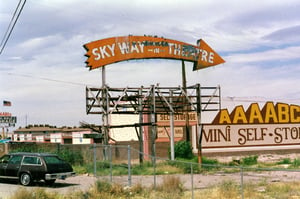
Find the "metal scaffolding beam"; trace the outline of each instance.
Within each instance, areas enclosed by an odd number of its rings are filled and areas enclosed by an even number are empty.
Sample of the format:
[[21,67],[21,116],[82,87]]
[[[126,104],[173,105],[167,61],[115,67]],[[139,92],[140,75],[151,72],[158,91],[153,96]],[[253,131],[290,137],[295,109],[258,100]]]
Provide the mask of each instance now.
[[[157,131],[156,119],[157,114],[168,114],[172,116],[174,114],[186,114],[189,112],[197,112],[198,126],[199,152],[201,156],[201,140],[202,136],[201,113],[204,111],[216,111],[220,110],[221,106],[220,86],[214,87],[201,87],[199,83],[195,85],[186,87],[161,87],[158,85],[152,85],[149,87],[138,87],[112,88],[104,85],[100,88],[90,87],[86,87],[86,110],[87,114],[101,114],[103,119],[102,129],[105,133],[104,138],[105,143],[108,143],[108,132],[110,128],[117,128],[113,126],[110,126],[106,120],[109,114],[135,114],[139,116],[139,120],[141,124],[145,124],[151,126],[151,151],[153,156],[155,156],[155,142]],[[133,124],[132,126],[138,127],[139,135],[140,149],[143,149],[143,125],[139,125]],[[150,122],[144,123],[143,118],[145,114],[150,116]],[[142,162],[143,157],[140,155],[140,162]],[[174,128],[174,124],[169,125]],[[121,124],[118,128],[123,128]],[[171,143],[172,147],[175,143]]]

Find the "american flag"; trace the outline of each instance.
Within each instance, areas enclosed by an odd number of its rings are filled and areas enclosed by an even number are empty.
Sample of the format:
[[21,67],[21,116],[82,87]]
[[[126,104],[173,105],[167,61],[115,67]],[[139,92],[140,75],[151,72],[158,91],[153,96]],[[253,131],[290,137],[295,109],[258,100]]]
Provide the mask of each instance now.
[[4,100],[3,102],[3,106],[11,106],[11,102],[9,101]]

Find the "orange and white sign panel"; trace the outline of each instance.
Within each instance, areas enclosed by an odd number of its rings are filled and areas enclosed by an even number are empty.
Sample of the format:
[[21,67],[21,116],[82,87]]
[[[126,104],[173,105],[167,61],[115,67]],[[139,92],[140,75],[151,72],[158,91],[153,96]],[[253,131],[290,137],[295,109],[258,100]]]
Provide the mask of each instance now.
[[143,36],[130,36],[116,37],[109,38],[91,42],[84,45],[84,47],[88,52],[84,55],[88,57],[86,63],[90,70],[95,69],[110,64],[122,61],[134,59],[142,59],[159,58],[183,60],[194,62],[194,70],[202,69],[203,68],[220,64],[226,62],[217,53],[202,40],[199,40],[197,46],[182,42],[161,37]]

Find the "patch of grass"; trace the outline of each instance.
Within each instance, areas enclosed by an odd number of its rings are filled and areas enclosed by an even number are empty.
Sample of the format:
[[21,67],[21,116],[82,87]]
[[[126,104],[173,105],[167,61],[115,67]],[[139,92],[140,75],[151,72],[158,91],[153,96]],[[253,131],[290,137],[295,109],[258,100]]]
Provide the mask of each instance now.
[[[144,187],[140,184],[137,184],[131,187],[125,187],[119,184],[112,184],[106,181],[97,181],[88,191],[74,191],[64,194],[60,194],[40,188],[32,189],[20,188],[10,199],[55,199],[96,199],[101,198],[118,199],[122,198],[139,199],[145,198],[150,199],[162,198],[163,199],[186,199],[191,198],[191,191],[184,188],[179,177],[172,175],[164,178],[162,183],[158,185],[155,190],[153,187]],[[299,198],[300,192],[300,182],[277,182],[269,183],[265,180],[257,183],[254,182],[244,183],[244,198],[249,199],[256,198],[254,199],[276,198],[276,199]],[[216,185],[203,189],[194,190],[194,198],[225,199],[233,199],[241,198],[241,190],[240,183],[232,180],[225,180]]]
[[299,158],[295,158],[292,163],[291,166],[294,168],[299,168],[300,164],[300,159]]
[[80,166],[76,165],[78,166],[73,166],[73,168],[77,175],[78,174],[83,174],[90,173],[88,170],[88,168],[84,166]]
[[161,192],[169,193],[173,193],[177,195],[182,193],[184,190],[184,188],[182,182],[181,182],[179,177],[174,176],[170,175],[172,176],[166,176],[163,178],[163,182],[159,185],[157,186],[156,190],[157,190]]
[[258,160],[258,156],[256,155],[252,156],[250,156],[242,158],[241,160],[241,164],[244,165],[249,166],[254,165],[258,163],[257,158]]
[[57,194],[53,193],[46,192],[45,189],[38,188],[32,191],[33,190],[28,190],[24,188],[20,188],[11,198],[12,199],[42,199],[58,199]]
[[183,173],[183,169],[181,168],[175,167],[167,164],[163,164],[161,165],[156,169],[156,173],[159,175],[164,174],[174,174]]
[[[300,195],[300,188],[299,190],[300,183],[298,182],[288,182],[290,183],[282,182],[275,182],[277,183],[272,183],[267,185],[266,188],[266,194],[274,198],[296,198]],[[295,197],[296,195],[297,197]]]
[[240,194],[240,187],[235,181],[231,180],[226,180],[224,181],[219,185],[219,189],[220,197],[231,198],[237,198]]
[[[172,167],[179,168],[182,172],[183,173],[191,173],[191,164],[189,163],[193,163],[193,160],[189,160],[188,163],[186,160],[182,159],[177,159],[177,161],[167,161],[167,164]],[[194,173],[197,173],[195,170]]]
[[133,165],[132,166],[132,172],[130,172],[134,175],[153,175],[153,170],[154,172],[153,166],[151,162],[144,162],[143,164]]
[[285,158],[283,159],[276,164],[292,164],[292,162],[290,158]]

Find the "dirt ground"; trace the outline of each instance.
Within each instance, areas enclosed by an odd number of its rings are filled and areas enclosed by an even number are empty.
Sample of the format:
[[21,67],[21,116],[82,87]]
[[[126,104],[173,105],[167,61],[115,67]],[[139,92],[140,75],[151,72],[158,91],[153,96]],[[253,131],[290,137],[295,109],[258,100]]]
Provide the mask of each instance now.
[[[186,174],[182,175],[180,174],[172,175],[179,177],[185,188],[189,190],[204,189],[222,182],[228,180],[233,180],[238,183],[255,182],[259,182],[263,181],[268,183],[277,182],[296,181],[300,181],[300,169],[299,172],[270,171],[258,172],[243,172],[242,176],[241,173],[216,173],[208,175],[198,174],[190,175],[192,174]],[[77,175],[79,176],[72,177],[65,180],[58,180],[52,187],[46,186],[42,181],[36,184],[29,187],[25,187],[18,184],[14,182],[0,182],[0,198],[4,199],[8,198],[21,188],[24,188],[30,190],[38,188],[43,188],[50,192],[54,192],[62,194],[66,194],[81,190],[86,191],[99,179],[103,179],[110,180],[110,177],[101,177],[97,178],[92,176],[84,175]],[[132,176],[131,185],[140,184],[147,187],[154,186],[154,181],[158,187],[163,181],[163,179],[168,175],[159,175],[155,176],[136,176]],[[128,186],[128,176],[112,176],[112,182]]]

